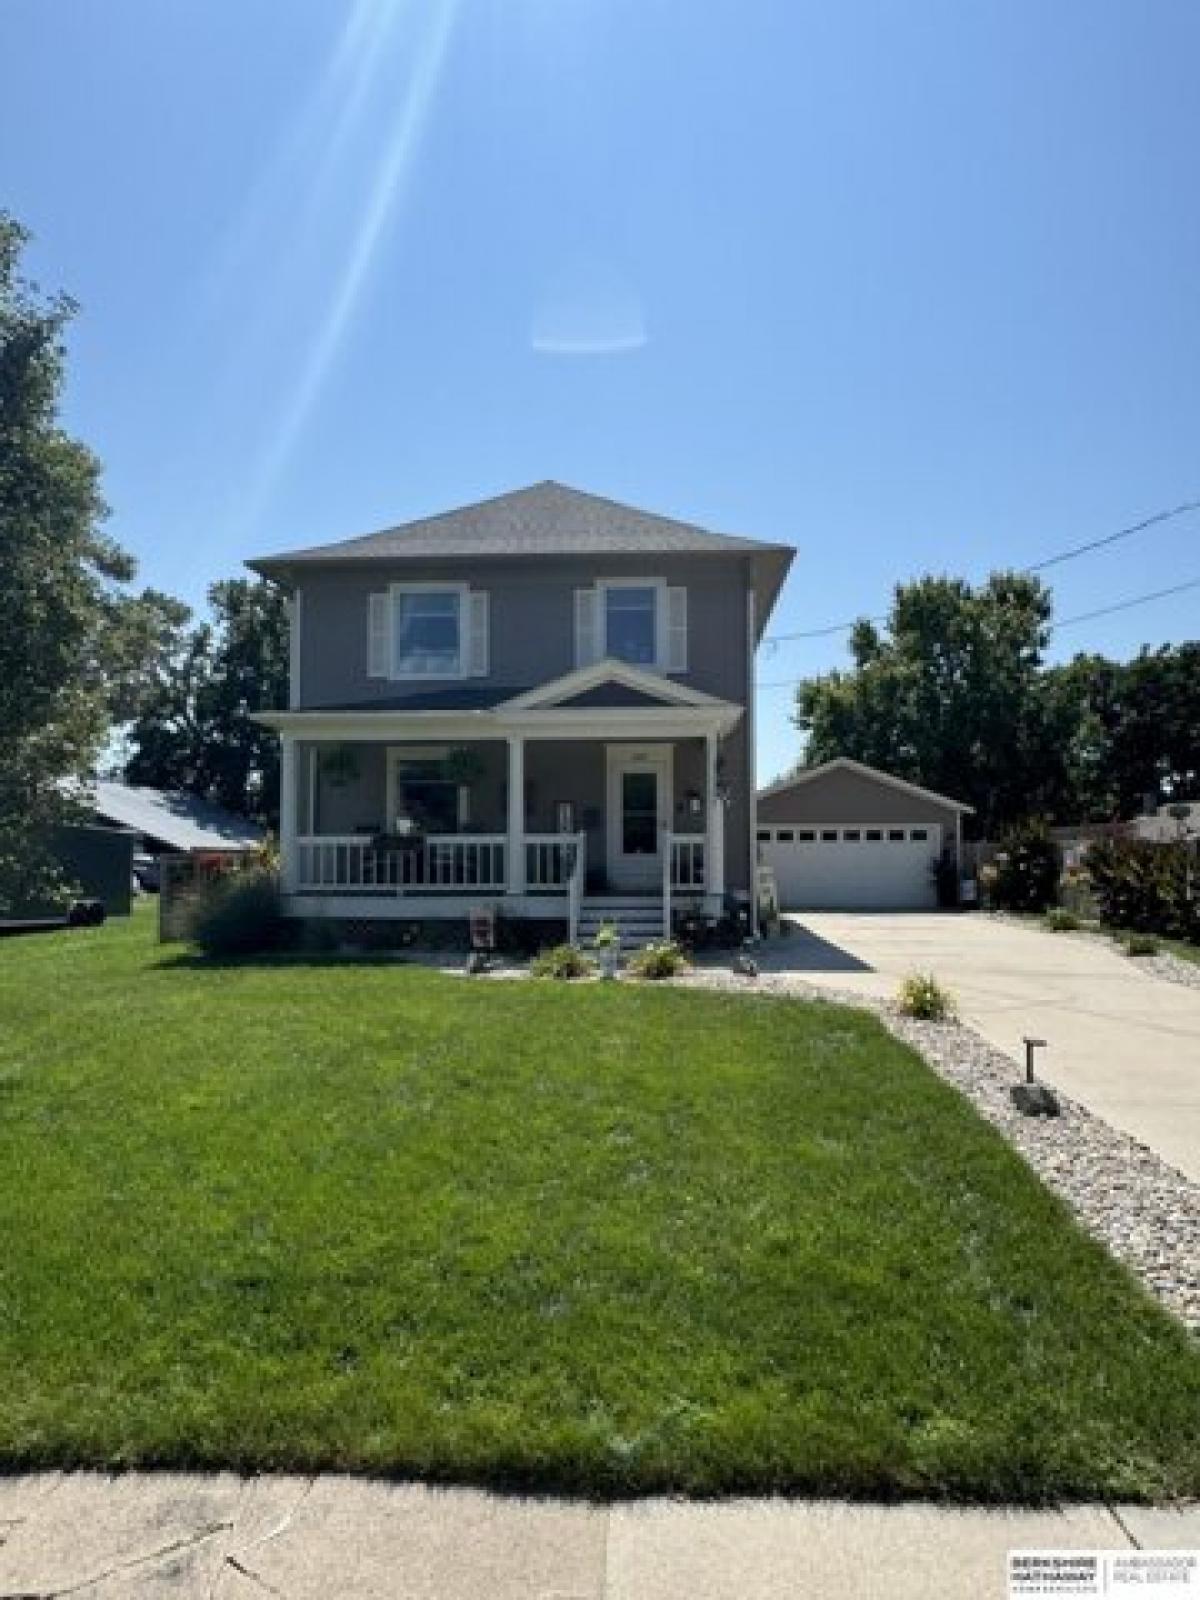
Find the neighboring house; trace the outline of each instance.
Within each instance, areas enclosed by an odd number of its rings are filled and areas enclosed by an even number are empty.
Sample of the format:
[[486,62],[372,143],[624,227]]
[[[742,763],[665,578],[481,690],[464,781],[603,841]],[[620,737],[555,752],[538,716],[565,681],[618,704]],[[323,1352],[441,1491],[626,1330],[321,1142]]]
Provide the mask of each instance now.
[[754,872],[753,655],[792,560],[791,548],[718,534],[548,482],[373,535],[257,559],[248,565],[288,589],[292,611],[290,706],[257,717],[282,738],[281,851],[286,905],[304,917],[458,918],[485,902],[516,918],[566,921],[574,937],[608,914],[640,934],[662,933],[675,909],[720,913],[730,897],[750,908]]
[[1158,843],[1172,843],[1200,838],[1200,802],[1158,805],[1155,811],[1134,818],[1128,825],[1129,836]]
[[189,794],[164,791],[146,786],[133,786],[114,780],[96,779],[88,786],[87,798],[98,821],[127,830],[137,837],[137,849],[153,854],[225,854],[251,852],[263,842],[264,829],[244,817]]
[[971,807],[845,757],[800,771],[761,790],[757,804],[757,841],[763,863],[775,872],[781,909],[922,909],[938,905],[935,870],[940,859],[948,858],[957,872],[962,858],[961,820]]

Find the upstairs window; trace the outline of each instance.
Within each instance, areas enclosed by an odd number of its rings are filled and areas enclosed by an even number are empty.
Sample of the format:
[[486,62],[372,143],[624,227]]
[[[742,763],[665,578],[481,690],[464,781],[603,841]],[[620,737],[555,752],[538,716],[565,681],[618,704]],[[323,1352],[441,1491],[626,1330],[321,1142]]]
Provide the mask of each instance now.
[[393,593],[393,675],[398,678],[457,677],[461,675],[461,592],[457,590],[405,590],[398,587]]
[[633,665],[653,669],[659,658],[657,639],[658,588],[650,586],[621,586],[604,587],[606,655]]
[[450,583],[394,584],[389,590],[369,596],[367,639],[367,672],[370,677],[398,680],[449,680],[489,675],[489,593]]
[[686,587],[668,585],[660,579],[601,579],[592,587],[575,590],[575,667],[586,667],[607,656],[645,670],[682,674],[688,671],[688,611]]

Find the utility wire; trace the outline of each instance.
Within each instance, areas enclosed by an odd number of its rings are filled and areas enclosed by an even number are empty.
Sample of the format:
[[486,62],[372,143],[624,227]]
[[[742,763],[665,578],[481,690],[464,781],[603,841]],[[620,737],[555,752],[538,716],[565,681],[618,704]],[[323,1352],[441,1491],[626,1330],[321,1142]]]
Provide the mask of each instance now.
[[[1051,625],[1047,632],[1051,634],[1067,627],[1117,613],[1170,596],[1200,588],[1200,576],[1184,582],[1069,617]],[[756,689],[765,690],[793,687],[804,681],[804,677],[755,683]]]
[[[1132,525],[1050,556],[1040,561],[1017,570],[1032,574],[1037,573],[1113,544],[1159,524],[1200,509],[1200,499],[1194,499],[1159,512]],[[855,619],[844,623],[808,630],[768,636],[762,642],[768,645],[794,641],[827,637],[852,630],[861,619],[876,625],[886,622],[888,618],[884,615]]]

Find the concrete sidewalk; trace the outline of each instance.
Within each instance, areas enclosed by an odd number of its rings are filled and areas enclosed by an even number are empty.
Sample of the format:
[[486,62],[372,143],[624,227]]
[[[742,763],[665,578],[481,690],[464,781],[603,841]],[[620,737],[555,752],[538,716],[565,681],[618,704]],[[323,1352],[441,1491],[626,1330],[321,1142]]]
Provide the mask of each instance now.
[[611,1508],[328,1477],[314,1479],[156,1474],[47,1474],[0,1480],[0,1598],[78,1596],[91,1600],[257,1600],[269,1594],[293,1600],[797,1600],[811,1596],[826,1600],[984,1600],[1004,1595],[1006,1553],[1013,1548],[1097,1549],[1200,1547],[1200,1506],[1181,1511],[1085,1506],[1054,1512],[951,1510],[918,1505],[883,1507],[818,1501],[642,1502]]

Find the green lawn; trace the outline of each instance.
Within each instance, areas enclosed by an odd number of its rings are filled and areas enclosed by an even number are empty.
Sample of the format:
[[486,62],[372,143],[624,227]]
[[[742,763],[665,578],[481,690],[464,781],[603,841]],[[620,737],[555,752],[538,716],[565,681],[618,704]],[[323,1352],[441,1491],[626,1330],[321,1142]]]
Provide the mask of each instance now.
[[356,1470],[607,1495],[666,1489],[1016,1498],[1200,1493],[1200,1362],[1195,1343],[1143,1296],[962,1101],[864,1015],[823,1005],[659,989],[470,981],[385,962],[289,961],[208,969],[152,944],[151,920],[0,943],[0,1468],[88,1464]]

